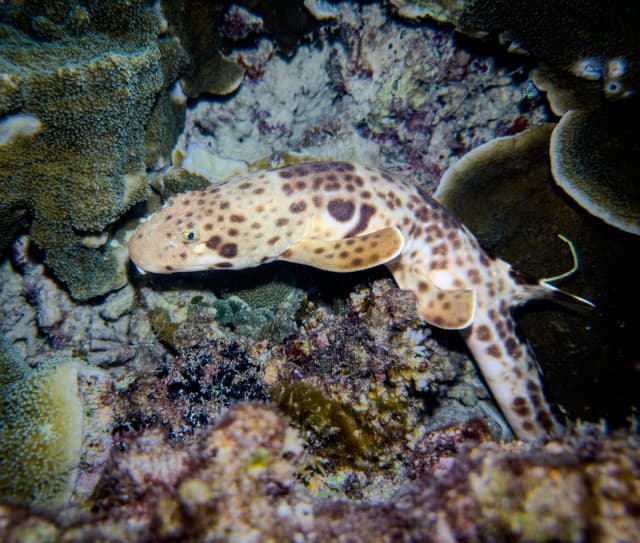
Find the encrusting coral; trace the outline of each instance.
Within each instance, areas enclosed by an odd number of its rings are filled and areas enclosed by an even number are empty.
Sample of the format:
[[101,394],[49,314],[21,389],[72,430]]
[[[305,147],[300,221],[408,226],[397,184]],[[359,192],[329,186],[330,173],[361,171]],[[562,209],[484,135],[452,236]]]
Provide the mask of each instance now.
[[106,382],[104,373],[89,367],[78,359],[52,358],[32,369],[19,358],[8,343],[0,338],[0,396],[2,400],[2,410],[0,414],[0,501],[52,507],[84,502],[92,492],[110,449],[109,422],[111,409],[101,404],[105,398],[96,399],[102,384]]
[[84,300],[123,286],[126,281],[126,252],[116,243],[109,243],[109,231],[122,213],[148,196],[148,182],[145,176],[145,129],[157,97],[176,80],[186,56],[176,38],[161,34],[161,21],[156,11],[145,2],[137,0],[133,2],[108,2],[88,5],[52,2],[32,3],[4,3],[0,9],[0,116],[5,124],[19,115],[28,115],[41,126],[38,131],[22,132],[0,142],[0,221],[14,224],[13,232],[3,234],[3,241],[9,242],[24,222],[10,219],[18,213],[31,216],[31,237],[45,252],[46,262],[69,288],[75,298]]

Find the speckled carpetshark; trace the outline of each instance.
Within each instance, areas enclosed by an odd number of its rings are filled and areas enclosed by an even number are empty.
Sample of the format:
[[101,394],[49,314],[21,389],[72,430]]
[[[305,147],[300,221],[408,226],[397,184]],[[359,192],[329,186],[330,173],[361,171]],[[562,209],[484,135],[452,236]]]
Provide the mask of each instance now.
[[557,435],[561,430],[543,396],[536,362],[526,345],[515,334],[511,308],[534,298],[557,298],[569,301],[588,302],[528,277],[483,250],[473,235],[439,204],[403,178],[378,169],[348,162],[311,162],[230,178],[205,189],[172,197],[163,208],[137,229],[129,242],[130,257],[141,271],[167,273],[214,269],[242,269],[279,259],[337,272],[350,272],[385,264],[400,287],[415,292],[418,312],[426,322],[441,328],[460,330],[495,398],[515,434],[522,440]]

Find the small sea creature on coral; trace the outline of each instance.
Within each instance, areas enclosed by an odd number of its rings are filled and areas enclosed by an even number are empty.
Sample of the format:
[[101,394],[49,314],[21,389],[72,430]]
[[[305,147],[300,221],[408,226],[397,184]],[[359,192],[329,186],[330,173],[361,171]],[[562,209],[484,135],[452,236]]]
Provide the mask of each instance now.
[[517,337],[511,309],[534,298],[551,298],[566,302],[591,303],[523,274],[504,261],[486,254],[473,235],[439,204],[408,180],[383,170],[348,162],[326,162],[301,163],[223,180],[206,189],[175,196],[135,231],[129,243],[130,257],[141,272],[166,273],[219,269],[244,269],[277,260],[299,263],[334,272],[351,272],[386,264],[400,288],[411,290],[416,295],[418,312],[428,324],[461,332],[495,398],[516,436],[525,441],[559,435],[562,431],[543,396],[536,361],[526,344]]

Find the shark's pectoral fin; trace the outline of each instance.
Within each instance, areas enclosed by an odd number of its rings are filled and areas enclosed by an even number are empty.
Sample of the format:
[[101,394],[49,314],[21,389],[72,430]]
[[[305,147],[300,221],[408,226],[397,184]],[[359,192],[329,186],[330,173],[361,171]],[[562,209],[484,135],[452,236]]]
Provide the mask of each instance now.
[[277,258],[281,260],[303,264],[334,272],[351,272],[361,270],[388,263],[400,254],[404,246],[404,237],[397,227],[389,227],[365,235],[331,241],[313,238],[305,239],[293,246]]
[[422,273],[418,274],[404,266],[402,262],[397,261],[388,266],[400,288],[413,291],[417,300],[417,310],[421,317],[428,323],[444,329],[451,329],[456,330],[463,329],[471,325],[475,319],[476,307],[476,294],[474,290],[460,289],[442,289],[437,286]]

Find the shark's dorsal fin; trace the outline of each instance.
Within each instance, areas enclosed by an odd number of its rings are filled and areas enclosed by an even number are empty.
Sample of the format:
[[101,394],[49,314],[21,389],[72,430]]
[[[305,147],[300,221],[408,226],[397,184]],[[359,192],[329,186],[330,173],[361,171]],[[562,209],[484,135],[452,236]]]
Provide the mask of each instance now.
[[404,246],[404,237],[397,227],[389,227],[365,235],[329,241],[315,238],[307,238],[296,244],[282,254],[278,259],[312,266],[321,269],[336,272],[351,272],[370,268],[379,265],[385,264],[395,258],[401,253]]

